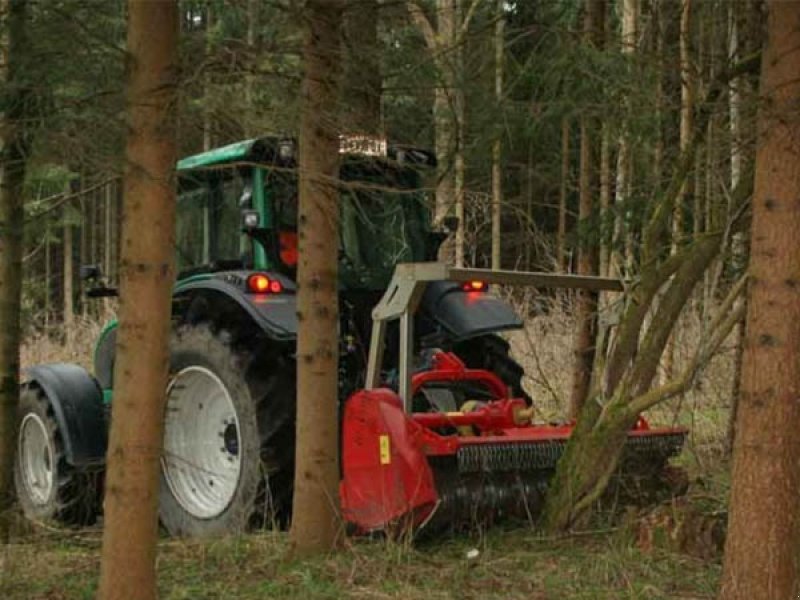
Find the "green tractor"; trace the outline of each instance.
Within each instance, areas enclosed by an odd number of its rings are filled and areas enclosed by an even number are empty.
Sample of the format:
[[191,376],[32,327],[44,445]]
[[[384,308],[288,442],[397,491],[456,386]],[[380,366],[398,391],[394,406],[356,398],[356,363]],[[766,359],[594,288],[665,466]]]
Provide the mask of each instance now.
[[[170,379],[166,393],[164,452],[161,463],[160,520],[170,534],[192,536],[240,531],[265,524],[286,522],[291,505],[294,453],[295,377],[297,226],[296,144],[292,139],[265,137],[220,148],[179,161],[176,257],[179,274],[173,293]],[[448,232],[433,230],[422,182],[436,158],[424,150],[359,139],[346,144],[341,153],[340,320],[340,397],[343,401],[365,385],[373,307],[378,304],[398,263],[433,261]],[[112,400],[117,322],[108,323],[96,344],[93,375],[73,364],[36,365],[27,371],[21,392],[15,481],[20,504],[29,518],[78,525],[93,522],[101,513],[103,477]],[[509,346],[497,333],[523,324],[508,304],[485,291],[481,282],[440,281],[429,283],[414,318],[413,368],[426,369],[433,349],[450,352],[471,369],[486,369],[497,375],[515,397],[530,402],[521,386],[522,368],[509,357]],[[479,392],[459,388],[448,396],[434,388],[414,400],[428,410],[452,411]],[[93,283],[88,296],[113,296],[117,291],[104,286],[99,268],[82,268],[82,276]],[[379,379],[389,387],[398,387],[398,369],[384,368]],[[385,365],[397,365],[396,343],[386,343]],[[386,332],[390,342],[400,335],[396,327]]]

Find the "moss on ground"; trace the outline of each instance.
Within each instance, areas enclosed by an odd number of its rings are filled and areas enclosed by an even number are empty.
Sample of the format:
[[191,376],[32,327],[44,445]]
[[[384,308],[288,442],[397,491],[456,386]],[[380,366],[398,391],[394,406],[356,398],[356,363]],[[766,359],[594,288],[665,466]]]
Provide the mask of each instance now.
[[[482,538],[457,538],[411,547],[380,540],[354,540],[341,553],[301,563],[286,560],[286,534],[267,533],[210,541],[162,541],[158,559],[159,587],[163,599],[264,598],[336,599],[340,598],[421,599],[607,599],[714,598],[720,569],[718,564],[660,551],[645,554],[632,547],[619,534],[605,533],[553,540],[525,530],[494,531]],[[0,597],[10,600],[94,598],[99,565],[100,536],[98,532],[68,533],[51,532],[30,537],[28,542],[13,545],[3,551]],[[466,556],[473,548],[480,552],[475,559]]]

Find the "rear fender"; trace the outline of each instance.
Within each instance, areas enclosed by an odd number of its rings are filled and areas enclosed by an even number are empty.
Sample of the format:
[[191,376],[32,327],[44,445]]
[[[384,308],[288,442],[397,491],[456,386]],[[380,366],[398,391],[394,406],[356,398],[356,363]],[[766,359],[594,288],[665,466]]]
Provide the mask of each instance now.
[[459,283],[440,281],[429,283],[422,300],[421,309],[445,330],[455,342],[490,333],[521,328],[523,323],[508,303],[492,295],[482,291],[465,292]]
[[108,432],[102,392],[96,380],[83,368],[72,364],[57,363],[34,366],[26,371],[28,382],[39,386],[52,406],[54,417],[62,434],[65,456],[68,463],[78,468],[105,465]]
[[[174,311],[180,313],[176,316],[190,323],[221,320],[224,326],[227,319],[238,320],[244,315],[269,338],[279,341],[289,341],[297,338],[296,298],[293,292],[294,284],[289,280],[278,276],[282,283],[284,292],[279,294],[251,294],[243,290],[243,281],[247,274],[229,273],[222,276],[187,283],[179,286],[174,295],[175,306]],[[271,278],[276,276],[269,274]]]

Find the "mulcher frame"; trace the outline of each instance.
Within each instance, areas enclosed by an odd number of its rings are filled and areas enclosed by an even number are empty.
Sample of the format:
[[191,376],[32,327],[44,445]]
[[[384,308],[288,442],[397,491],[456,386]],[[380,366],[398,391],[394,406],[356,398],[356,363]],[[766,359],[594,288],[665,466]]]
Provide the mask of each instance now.
[[372,313],[373,321],[369,350],[366,383],[366,390],[377,389],[381,384],[380,376],[382,367],[387,326],[390,321],[400,320],[399,349],[399,395],[407,412],[411,413],[412,366],[414,331],[414,315],[429,282],[444,281],[463,283],[478,281],[488,284],[510,285],[545,288],[581,289],[595,291],[624,291],[623,281],[605,277],[469,268],[456,268],[440,262],[408,263],[397,265],[389,286]]

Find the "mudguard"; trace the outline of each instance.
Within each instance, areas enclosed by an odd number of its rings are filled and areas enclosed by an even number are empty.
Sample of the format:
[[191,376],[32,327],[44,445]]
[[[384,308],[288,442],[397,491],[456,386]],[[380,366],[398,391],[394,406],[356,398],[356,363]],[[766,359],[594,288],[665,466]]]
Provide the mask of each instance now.
[[[255,324],[263,330],[270,338],[280,341],[287,341],[295,339],[297,334],[296,299],[294,292],[295,287],[293,282],[287,278],[268,272],[269,277],[281,280],[284,292],[279,294],[252,294],[245,291],[244,286],[247,273],[232,272],[219,276],[180,284],[174,295],[176,301],[183,297],[198,297],[207,299],[213,303],[219,300],[231,301],[252,318]],[[192,321],[192,316],[188,314],[188,319]]]
[[54,416],[62,434],[65,456],[68,463],[78,468],[104,465],[108,434],[102,392],[97,382],[86,370],[79,366],[65,363],[55,363],[35,366],[26,371],[27,380],[34,382],[42,389],[53,409]]
[[465,292],[459,283],[439,281],[428,284],[420,307],[435,321],[445,329],[455,342],[489,333],[521,328],[523,323],[508,303],[490,294],[483,292]]

